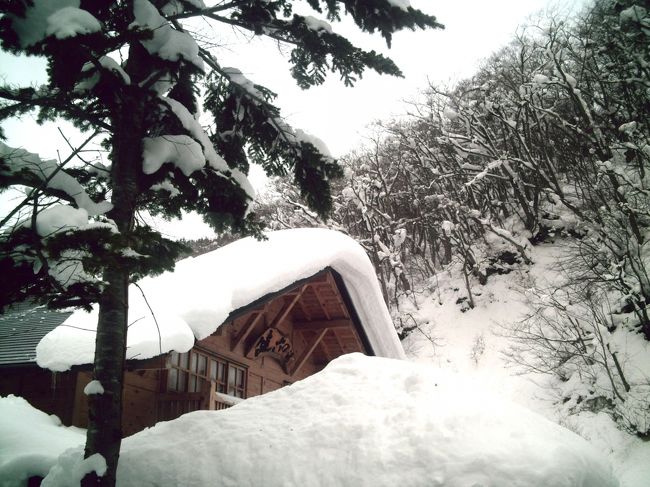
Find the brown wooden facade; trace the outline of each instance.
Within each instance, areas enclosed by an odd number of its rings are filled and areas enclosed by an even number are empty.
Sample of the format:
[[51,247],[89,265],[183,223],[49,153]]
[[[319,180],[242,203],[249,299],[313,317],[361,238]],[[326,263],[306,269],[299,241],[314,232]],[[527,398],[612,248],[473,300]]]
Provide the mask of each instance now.
[[[201,409],[224,409],[243,399],[272,391],[316,373],[337,356],[353,352],[372,353],[340,277],[329,268],[280,291],[266,296],[234,312],[214,334],[197,342],[190,352],[182,354],[174,352],[130,365],[125,377],[123,427],[125,435],[130,435],[161,420],[172,419],[186,412]],[[81,369],[55,374],[33,367],[1,369],[0,394],[13,393],[24,397],[40,409],[59,415],[64,423],[84,427],[87,423],[87,401],[83,389],[92,377],[90,371]]]

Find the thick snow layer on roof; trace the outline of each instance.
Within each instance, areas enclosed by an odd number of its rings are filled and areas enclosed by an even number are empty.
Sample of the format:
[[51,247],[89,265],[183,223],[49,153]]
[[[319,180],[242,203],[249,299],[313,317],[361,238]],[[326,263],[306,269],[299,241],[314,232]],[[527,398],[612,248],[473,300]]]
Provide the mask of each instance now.
[[[389,314],[383,300],[373,267],[363,249],[351,238],[341,233],[324,229],[294,229],[268,233],[266,242],[247,237],[210,253],[178,262],[174,272],[141,280],[139,284],[149,303],[151,310],[144,301],[139,289],[131,285],[127,358],[145,359],[172,350],[183,352],[191,348],[195,339],[201,340],[213,333],[227,318],[231,312],[243,307],[268,294],[282,289],[301,279],[309,277],[329,266],[341,275],[375,355],[398,358],[403,357],[403,352]],[[60,371],[69,369],[73,365],[93,363],[97,310],[90,313],[78,311],[42,339],[37,348],[37,362],[42,367]]]
[[23,398],[11,395],[0,398],[0,485],[9,487],[26,485],[27,479],[32,476],[39,476],[44,477],[55,463],[58,456],[66,450],[85,443],[85,431],[78,428],[63,426],[58,418],[35,409]]
[[[247,400],[225,411],[197,411],[138,433],[123,440],[118,471],[118,484],[122,487],[153,485],[161,487],[218,485],[227,486],[314,486],[357,487],[361,486],[444,487],[490,486],[507,487],[613,487],[618,485],[605,458],[584,440],[572,432],[522,407],[500,398],[476,383],[451,372],[408,362],[350,354],[336,359],[322,371],[302,381],[274,392]],[[67,485],[48,478],[49,486]],[[61,471],[61,480],[65,482],[65,471]],[[79,447],[77,459],[83,455]]]

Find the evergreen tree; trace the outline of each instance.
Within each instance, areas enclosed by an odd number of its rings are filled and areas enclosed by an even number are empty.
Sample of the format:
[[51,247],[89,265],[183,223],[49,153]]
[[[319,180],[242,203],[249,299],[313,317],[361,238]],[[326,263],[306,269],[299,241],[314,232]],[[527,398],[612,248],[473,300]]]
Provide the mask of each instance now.
[[[63,162],[44,161],[34,154],[0,143],[0,188],[27,187],[23,201],[3,217],[0,241],[0,272],[4,276],[0,307],[30,297],[54,307],[100,305],[93,378],[103,385],[105,394],[89,396],[90,418],[85,455],[101,454],[109,466],[105,475],[88,474],[83,485],[114,485],[121,437],[121,395],[126,343],[129,284],[142,276],[173,268],[174,258],[184,249],[136,219],[137,211],[178,218],[183,210],[199,212],[217,231],[231,230],[260,236],[262,226],[247,209],[253,194],[246,177],[250,160],[262,165],[269,175],[291,176],[312,210],[324,216],[331,207],[329,181],[341,174],[335,160],[319,151],[317,140],[283,122],[271,91],[248,80],[237,69],[221,66],[218,57],[183,28],[182,19],[201,17],[217,28],[234,26],[291,46],[291,73],[302,89],[322,83],[328,70],[339,74],[346,85],[352,85],[367,68],[389,75],[402,75],[394,63],[380,54],[355,47],[347,39],[333,32],[326,22],[295,14],[291,0],[224,0],[206,8],[202,0],[3,0],[0,33],[3,48],[13,53],[41,56],[47,60],[48,83],[38,87],[0,86],[0,121],[36,110],[40,122],[64,117],[89,136],[87,140]],[[362,31],[377,32],[390,44],[393,31],[440,26],[434,18],[410,7],[407,0],[307,0],[309,5],[332,21],[349,14]],[[99,136],[111,160],[109,166],[89,162],[80,156],[82,148]],[[205,112],[211,115],[214,126],[206,131],[198,122],[198,96],[201,87]]]

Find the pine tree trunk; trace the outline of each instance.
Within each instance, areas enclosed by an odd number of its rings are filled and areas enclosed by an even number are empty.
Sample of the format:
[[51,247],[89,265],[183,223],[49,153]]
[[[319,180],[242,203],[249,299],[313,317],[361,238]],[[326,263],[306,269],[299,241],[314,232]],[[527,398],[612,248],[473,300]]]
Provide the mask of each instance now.
[[101,478],[92,473],[84,478],[82,486],[115,486],[116,474],[122,435],[122,391],[128,318],[128,287],[129,279],[128,270],[117,268],[107,270],[105,277],[107,285],[101,297],[97,335],[93,378],[100,381],[104,389],[103,394],[89,396],[89,423],[85,453],[85,458],[97,453],[103,456],[107,464],[107,473]]
[[[128,324],[128,290],[130,282],[130,269],[120,266],[113,266],[105,271],[104,278],[106,286],[100,299],[93,378],[100,381],[105,391],[102,395],[89,396],[89,424],[85,452],[86,458],[96,453],[102,454],[107,464],[107,470],[104,476],[100,477],[91,472],[81,481],[84,487],[96,486],[113,487],[116,481],[116,475],[122,436],[122,392],[125,362]],[[113,191],[111,201],[114,207],[108,215],[116,224],[119,231],[128,243],[132,231],[139,188],[138,182],[141,171],[141,146],[144,133],[145,101],[135,92],[130,96],[123,96],[119,105],[115,109],[112,122],[114,128],[111,175]]]

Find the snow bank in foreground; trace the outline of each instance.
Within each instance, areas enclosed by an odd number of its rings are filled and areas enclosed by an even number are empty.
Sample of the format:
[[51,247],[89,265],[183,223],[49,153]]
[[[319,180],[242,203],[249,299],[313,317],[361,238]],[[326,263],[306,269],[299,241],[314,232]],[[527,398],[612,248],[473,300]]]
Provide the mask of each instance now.
[[124,440],[118,472],[119,486],[201,486],[206,485],[237,486],[425,486],[466,487],[470,486],[527,487],[617,487],[607,462],[582,438],[526,409],[496,397],[476,384],[450,372],[414,363],[351,354],[336,359],[322,372],[275,392],[249,399],[228,410],[195,412],[156,426]]
[[0,397],[0,486],[9,487],[26,485],[27,479],[32,476],[45,476],[56,462],[59,455],[66,450],[85,443],[85,431],[77,428],[62,426],[60,421],[56,416],[47,414],[35,409],[23,398],[10,395],[6,397]]
[[[404,355],[387,309],[384,303],[373,267],[364,250],[351,238],[341,233],[324,229],[295,229],[268,233],[268,240],[262,241],[246,238],[204,255],[178,262],[175,271],[153,278],[142,279],[139,283],[156,317],[157,324],[139,289],[131,285],[129,296],[130,307],[127,358],[145,359],[173,350],[184,352],[192,347],[195,339],[202,339],[210,335],[226,320],[230,313],[272,292],[280,290],[329,266],[341,274],[375,354],[388,357],[400,358]],[[37,362],[42,367],[58,371],[67,370],[73,365],[93,363],[97,310],[90,313],[76,311],[67,321],[44,337],[37,347]]]

